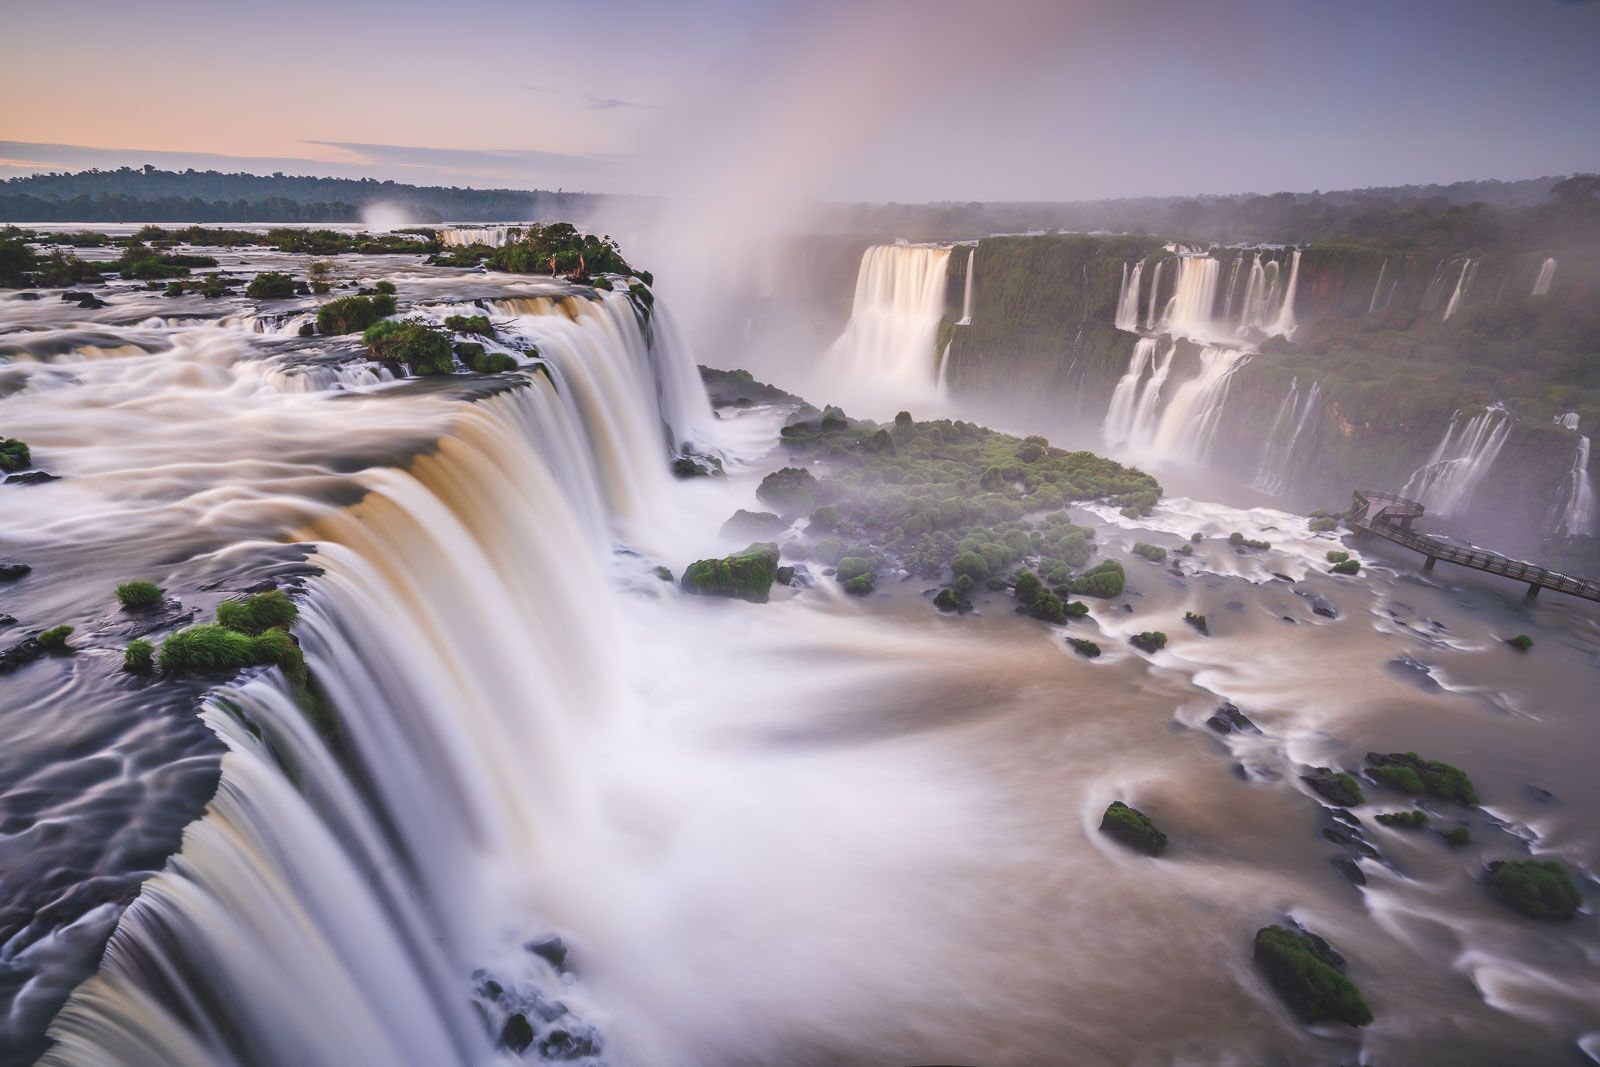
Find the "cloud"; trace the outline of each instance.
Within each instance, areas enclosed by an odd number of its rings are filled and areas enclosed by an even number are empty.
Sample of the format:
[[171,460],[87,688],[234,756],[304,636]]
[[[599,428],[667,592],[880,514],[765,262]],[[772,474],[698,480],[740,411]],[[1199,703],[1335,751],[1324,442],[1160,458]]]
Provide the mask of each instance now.
[[584,154],[571,154],[532,149],[460,149],[317,140],[305,140],[306,144],[337,149],[353,156],[360,162],[427,169],[444,172],[525,174],[530,169],[551,172],[591,174],[610,165],[618,157]]
[[587,103],[589,110],[635,109],[648,110],[663,110],[660,106],[652,104],[636,102],[616,98],[596,96],[586,94],[582,97]]
[[554,88],[537,86],[519,83],[519,87],[527,91],[538,94],[559,94],[561,90]]

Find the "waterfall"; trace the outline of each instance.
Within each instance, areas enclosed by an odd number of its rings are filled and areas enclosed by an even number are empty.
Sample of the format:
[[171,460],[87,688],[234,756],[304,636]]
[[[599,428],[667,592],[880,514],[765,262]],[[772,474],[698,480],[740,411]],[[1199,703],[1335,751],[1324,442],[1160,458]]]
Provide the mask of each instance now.
[[1389,260],[1387,256],[1382,262],[1380,269],[1369,303],[1368,314],[1374,313],[1378,308],[1378,303]]
[[1589,469],[1591,450],[1590,437],[1580,434],[1569,473],[1565,493],[1565,502],[1555,527],[1558,533],[1569,536],[1587,535],[1594,532],[1594,498],[1592,478]]
[[1421,310],[1430,311],[1438,306],[1444,282],[1446,261],[1442,260],[1437,264],[1434,274],[1425,290],[1421,303]]
[[1233,258],[1226,287],[1223,314],[1223,322],[1234,322],[1233,313],[1236,301],[1236,292],[1238,280],[1241,275],[1244,258],[1242,254]]
[[1172,336],[1204,341],[1212,337],[1217,328],[1213,315],[1218,280],[1220,275],[1220,262],[1209,256],[1184,256],[1179,259],[1176,287],[1159,327]]
[[1278,304],[1275,315],[1270,326],[1264,327],[1265,332],[1291,338],[1296,328],[1296,321],[1294,311],[1298,281],[1298,275],[1302,252],[1297,248],[1293,253],[1288,283]]
[[1532,296],[1541,296],[1548,295],[1552,284],[1557,264],[1556,258],[1546,258],[1541,265],[1531,293]]
[[1179,385],[1161,413],[1160,420],[1147,447],[1156,458],[1198,465],[1208,462],[1214,443],[1232,374],[1249,357],[1244,352],[1232,348],[1208,347],[1200,353],[1200,373]]
[[520,236],[526,227],[519,225],[502,224],[476,227],[463,226],[442,228],[438,231],[440,242],[446,246],[460,246],[483,245],[493,247],[500,247]]
[[1165,259],[1158,259],[1153,273],[1145,326],[1146,330],[1154,330],[1159,322],[1161,307],[1159,303],[1159,294],[1162,275]]
[[1564,429],[1576,431],[1578,429],[1580,417],[1577,412],[1567,412],[1554,417],[1553,421]]
[[938,355],[935,345],[944,305],[949,249],[898,244],[869,247],[861,260],[850,321],[823,358],[830,374],[871,397],[897,404],[916,398],[932,399],[936,393]]
[[1463,297],[1467,292],[1476,273],[1477,260],[1467,258],[1463,263],[1456,285],[1448,302],[1443,317],[1447,321],[1456,311]]
[[1313,443],[1307,433],[1320,405],[1320,384],[1314,381],[1304,397],[1300,396],[1297,379],[1291,381],[1291,387],[1280,406],[1264,444],[1261,460],[1252,483],[1254,488],[1273,495],[1283,495],[1291,488],[1293,477],[1304,459],[1304,450]]
[[1411,476],[1402,491],[1402,495],[1415,499],[1437,514],[1448,516],[1461,514],[1470,504],[1473,497],[1488,475],[1509,434],[1512,421],[1503,406],[1495,405],[1468,419],[1459,411],[1452,418],[1443,437],[1426,463]]
[[976,246],[969,253],[966,268],[966,274],[964,282],[963,310],[959,325],[970,325],[972,321],[973,309],[973,298],[975,271],[975,260]]
[[1139,293],[1143,264],[1143,260],[1133,263],[1131,273],[1127,264],[1123,264],[1123,278],[1114,323],[1117,329],[1131,332],[1139,330]]
[[1102,436],[1109,447],[1122,447],[1132,439],[1135,409],[1140,397],[1140,388],[1145,370],[1150,366],[1158,344],[1155,338],[1141,337],[1135,344],[1127,370],[1115,387],[1102,428]]

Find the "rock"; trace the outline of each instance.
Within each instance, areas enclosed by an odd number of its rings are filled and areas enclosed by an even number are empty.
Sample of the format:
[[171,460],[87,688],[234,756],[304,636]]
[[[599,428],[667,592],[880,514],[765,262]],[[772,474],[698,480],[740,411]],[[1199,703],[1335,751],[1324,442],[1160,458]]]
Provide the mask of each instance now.
[[756,603],[766,603],[778,568],[779,547],[771,541],[751,545],[741,552],[720,559],[703,559],[688,565],[680,581],[680,586],[685,592],[698,595],[734,598]]
[[811,512],[817,506],[818,482],[814,475],[805,468],[786,467],[768,474],[761,482],[756,493],[758,499],[772,507],[781,515],[792,518]]
[[674,576],[669,568],[661,565],[653,567],[651,573],[660,580],[670,583],[674,581]]
[[39,470],[22,473],[9,474],[5,479],[5,484],[34,485],[59,480],[59,477]]
[[524,946],[527,951],[542,959],[559,972],[568,973],[567,961],[568,950],[560,936],[551,936],[529,942]]
[[1273,577],[1278,580],[1291,584],[1296,584],[1293,578],[1280,572],[1273,572]]
[[1184,621],[1202,635],[1209,636],[1209,631],[1206,615],[1185,611]]
[[19,563],[0,563],[0,581],[9,581],[18,579],[31,572],[31,566]]
[[1353,1026],[1364,1026],[1372,1021],[1373,1016],[1357,988],[1343,973],[1345,962],[1324,939],[1308,933],[1274,925],[1258,930],[1254,943],[1254,961],[1277,992],[1304,1022],[1311,1023],[1326,1021],[1340,1022]]
[[939,591],[933,602],[935,607],[942,612],[964,614],[972,610],[973,606],[969,599],[950,588],[944,588]]
[[1078,654],[1087,658],[1098,658],[1103,652],[1098,644],[1089,640],[1069,637],[1065,640]]
[[32,291],[22,292],[17,294],[16,299],[24,301],[35,301],[41,299],[41,294]]
[[17,621],[14,616],[0,612],[0,627],[4,627],[14,625]]
[[755,512],[739,509],[720,528],[720,536],[738,540],[762,540],[776,537],[789,529],[790,523],[777,515],[769,512]]
[[1478,804],[1479,798],[1469,777],[1460,769],[1441,761],[1424,759],[1414,752],[1380,754],[1369,751],[1366,758],[1373,770],[1368,774],[1386,785],[1414,795],[1422,793],[1470,807]]
[[0,674],[9,673],[30,662],[41,657],[45,651],[44,645],[35,637],[29,637],[18,644],[0,652]]
[[[1550,803],[1554,798],[1554,794],[1549,791],[1539,787],[1529,785],[1525,787],[1532,799],[1539,803],[1544,804]],[[0,619],[0,623],[3,623],[3,619]]]
[[707,464],[688,456],[678,456],[672,461],[671,470],[675,477],[682,479],[697,477],[708,477],[721,472],[715,470]]
[[578,1059],[595,1055],[599,1052],[598,1044],[592,1034],[583,1034],[575,1035],[564,1029],[551,1030],[539,1043],[538,1050],[540,1057],[549,1060],[563,1060]]
[[1099,830],[1128,847],[1152,857],[1162,853],[1168,844],[1167,835],[1160,831],[1146,814],[1119,801],[1113,801],[1104,813]]
[[535,1033],[525,1014],[518,1012],[508,1017],[502,1029],[499,1039],[499,1045],[519,1055],[532,1045]]
[[1348,856],[1335,856],[1330,859],[1331,865],[1343,875],[1348,881],[1357,886],[1364,886],[1367,882],[1366,877],[1356,860]]
[[1223,703],[1211,717],[1206,720],[1206,725],[1215,732],[1222,734],[1238,731],[1260,734],[1260,730],[1232,701]]
[[1342,807],[1356,806],[1362,803],[1364,798],[1359,783],[1352,775],[1326,767],[1312,768],[1312,773],[1301,775],[1302,779],[1317,793],[1332,803]]
[[1335,605],[1326,598],[1319,595],[1309,598],[1313,614],[1328,618],[1337,618],[1338,611]]
[[1530,918],[1547,921],[1572,921],[1583,902],[1581,894],[1563,865],[1555,861],[1515,860],[1491,862],[1488,866],[1487,885],[1494,898],[1504,905]]

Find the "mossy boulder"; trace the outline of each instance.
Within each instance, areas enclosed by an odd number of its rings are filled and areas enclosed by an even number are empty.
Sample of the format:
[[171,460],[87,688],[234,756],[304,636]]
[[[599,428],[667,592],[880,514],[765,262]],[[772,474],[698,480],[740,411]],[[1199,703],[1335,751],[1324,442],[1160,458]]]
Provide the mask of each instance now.
[[1492,895],[1502,904],[1530,918],[1551,921],[1565,921],[1573,919],[1582,904],[1582,896],[1564,866],[1556,861],[1515,860],[1490,862],[1486,883]]
[[361,296],[339,297],[327,302],[318,309],[317,320],[318,332],[325,335],[340,335],[363,331],[380,319],[395,312],[394,298],[387,296],[369,297]]
[[1067,637],[1066,641],[1078,654],[1087,658],[1098,658],[1102,653],[1102,649],[1097,643],[1091,640]]
[[61,652],[70,651],[68,640],[74,631],[74,627],[67,625],[60,625],[45,630],[38,635],[37,640],[40,647],[47,652]]
[[1062,600],[1053,592],[1047,589],[1041,588],[1036,591],[1028,612],[1034,617],[1047,622],[1057,624],[1065,623],[1068,617]]
[[789,529],[790,523],[779,516],[770,512],[754,512],[740,508],[724,523],[720,530],[720,536],[738,540],[757,540],[775,537]]
[[1367,761],[1371,767],[1370,776],[1393,788],[1414,795],[1426,794],[1470,807],[1478,804],[1479,798],[1469,777],[1457,767],[1441,761],[1424,759],[1414,752],[1380,754],[1368,752]]
[[1203,614],[1196,613],[1191,611],[1186,611],[1184,617],[1185,622],[1202,635],[1209,636],[1207,617]]
[[1161,631],[1148,631],[1134,635],[1129,641],[1135,648],[1152,655],[1164,648],[1167,642],[1167,636]]
[[778,569],[779,549],[777,543],[765,542],[751,545],[742,551],[720,559],[704,559],[692,563],[686,568],[679,585],[685,592],[697,595],[733,598],[758,603],[766,603]]
[[983,555],[975,551],[968,550],[958,554],[951,560],[951,568],[954,575],[959,578],[964,577],[974,582],[986,580],[990,575],[989,564]]
[[1312,768],[1311,773],[1302,775],[1302,779],[1317,793],[1334,804],[1343,807],[1359,806],[1365,800],[1359,781],[1351,774],[1326,767]]
[[452,315],[446,317],[443,321],[444,328],[453,332],[485,337],[495,337],[495,329],[490,320],[485,316],[472,316]]
[[1258,931],[1254,943],[1254,961],[1277,992],[1295,1013],[1306,1023],[1337,1022],[1356,1027],[1368,1025],[1373,1021],[1373,1015],[1358,989],[1344,974],[1344,961],[1323,938],[1273,924]]
[[1012,581],[1012,587],[1017,600],[1025,605],[1032,605],[1037,594],[1041,591],[1043,584],[1040,580],[1032,571],[1025,568],[1014,575]]
[[1361,569],[1361,563],[1354,559],[1348,559],[1332,564],[1330,572],[1334,574],[1351,576],[1359,574]]
[[756,494],[758,499],[772,508],[780,515],[791,518],[810,513],[818,504],[818,481],[811,471],[803,468],[787,467],[770,473],[761,481]]
[[1375,817],[1377,822],[1383,825],[1403,829],[1420,829],[1428,826],[1429,818],[1425,812],[1414,810],[1378,813]]
[[1094,567],[1081,573],[1072,580],[1069,587],[1072,594],[1107,599],[1122,595],[1125,587],[1125,572],[1120,562],[1115,560],[1105,560]]
[[1145,813],[1120,801],[1113,801],[1104,813],[1099,829],[1125,846],[1150,856],[1160,855],[1168,845],[1168,838]]
[[148,612],[160,606],[163,602],[162,590],[155,582],[141,579],[120,583],[115,589],[115,595],[124,610],[131,612]]
[[1133,545],[1132,552],[1143,557],[1152,562],[1163,562],[1167,557],[1167,550],[1162,547],[1140,542]]
[[847,593],[857,596],[865,596],[874,589],[874,577],[869,573],[867,574],[859,574],[844,581],[843,585]]
[[0,472],[13,472],[23,470],[31,466],[31,455],[29,446],[21,440],[7,437],[0,437]]
[[453,349],[449,337],[440,331],[421,323],[386,320],[372,324],[365,329],[362,339],[374,358],[404,363],[414,375],[442,375],[454,372]]
[[246,288],[245,295],[252,299],[260,300],[289,298],[295,295],[296,285],[292,276],[284,272],[266,271],[256,275]]
[[1533,645],[1533,640],[1529,635],[1523,634],[1518,634],[1510,638],[1505,639],[1506,644],[1521,652],[1527,652]]
[[874,571],[874,563],[869,559],[850,556],[841,558],[836,565],[836,578],[841,582],[847,582],[858,577],[865,576],[870,577]]
[[934,598],[934,606],[942,612],[963,614],[971,610],[973,606],[970,600],[953,589],[944,587]]

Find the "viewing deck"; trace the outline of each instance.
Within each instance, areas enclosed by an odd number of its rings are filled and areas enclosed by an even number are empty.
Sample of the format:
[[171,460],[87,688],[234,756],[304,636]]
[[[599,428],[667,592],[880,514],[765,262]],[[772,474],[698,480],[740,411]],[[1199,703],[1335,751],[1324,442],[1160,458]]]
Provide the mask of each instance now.
[[1355,531],[1372,534],[1427,555],[1424,571],[1431,571],[1438,560],[1508,577],[1528,584],[1528,597],[1536,597],[1541,589],[1549,589],[1594,601],[1600,601],[1600,582],[1570,576],[1479,549],[1460,547],[1412,530],[1412,523],[1424,514],[1423,504],[1391,493],[1355,490],[1346,522]]

